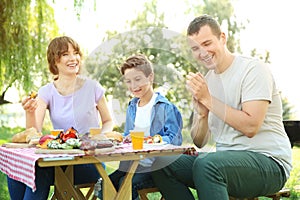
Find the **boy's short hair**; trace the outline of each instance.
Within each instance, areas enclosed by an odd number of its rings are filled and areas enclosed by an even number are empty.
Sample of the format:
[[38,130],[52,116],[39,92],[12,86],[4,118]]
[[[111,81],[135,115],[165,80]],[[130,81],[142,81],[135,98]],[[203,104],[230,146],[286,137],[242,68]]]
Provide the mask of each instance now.
[[126,69],[129,69],[134,68],[143,72],[147,78],[152,72],[153,74],[153,69],[152,64],[147,58],[146,56],[141,54],[136,54],[138,55],[133,55],[127,58],[123,64],[121,65],[120,70],[123,76],[124,74]]

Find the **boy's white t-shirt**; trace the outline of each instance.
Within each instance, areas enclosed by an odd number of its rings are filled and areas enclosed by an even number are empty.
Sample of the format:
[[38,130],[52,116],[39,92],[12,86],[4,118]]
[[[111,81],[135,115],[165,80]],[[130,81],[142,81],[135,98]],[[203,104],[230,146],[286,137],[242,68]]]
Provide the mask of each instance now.
[[152,96],[151,100],[145,105],[141,107],[138,106],[138,102],[137,105],[137,109],[135,121],[135,129],[142,130],[145,132],[145,137],[150,136],[151,117],[151,114],[153,106],[158,95],[157,93],[154,93]]
[[[152,109],[154,105],[156,99],[158,95],[157,93],[154,93],[149,103],[141,107],[138,106],[138,102],[137,105],[137,109],[135,121],[135,129],[142,130],[145,132],[144,137],[150,136],[151,117],[151,115]],[[152,164],[154,160],[153,158],[147,158],[142,160],[138,163],[144,167],[151,167]]]

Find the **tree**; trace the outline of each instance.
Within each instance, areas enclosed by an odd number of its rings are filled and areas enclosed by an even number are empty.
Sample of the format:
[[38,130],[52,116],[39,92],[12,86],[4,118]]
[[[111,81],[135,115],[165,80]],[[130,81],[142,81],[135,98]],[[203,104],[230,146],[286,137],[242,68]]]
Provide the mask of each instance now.
[[283,112],[282,117],[283,115],[283,120],[288,120],[293,118],[293,106],[290,105],[287,98],[285,97],[283,97],[282,100],[282,104]]
[[[125,33],[119,33],[113,30],[107,31],[107,35],[102,46],[98,52],[93,52],[93,59],[87,60],[86,64],[88,72],[95,78],[99,78],[99,82],[107,88],[107,94],[121,99],[125,107],[128,99],[125,95],[123,86],[118,68],[121,62],[129,55],[136,53],[143,53],[147,55],[155,65],[156,79],[156,87],[165,90],[167,97],[173,102],[177,102],[182,110],[189,110],[189,96],[186,91],[184,81],[185,74],[190,71],[200,71],[205,72],[205,68],[197,63],[192,57],[186,42],[185,33],[175,33],[167,29],[164,20],[164,13],[158,13],[158,0],[145,1],[144,9],[135,17],[137,18],[127,24],[132,31]],[[7,91],[10,87],[14,87],[18,89],[20,94],[23,95],[31,90],[37,90],[36,86],[40,86],[44,83],[49,81],[49,73],[46,64],[45,55],[45,51],[50,39],[57,34],[58,29],[54,20],[54,16],[53,9],[47,4],[47,0],[4,0],[0,6],[0,84],[0,104],[7,103],[4,99]],[[195,16],[206,13],[216,17],[222,26],[226,26],[228,30],[228,46],[231,51],[240,51],[239,39],[238,36],[240,31],[245,28],[242,23],[238,24],[230,0],[205,0],[201,1],[193,0],[186,0],[187,7],[186,12]],[[79,20],[80,20],[80,13],[84,3],[91,3],[91,1],[78,0],[74,0],[74,7]],[[269,52],[265,56],[265,60],[269,61]],[[92,1],[95,7],[97,1]],[[109,46],[109,50],[105,49]],[[255,55],[255,48],[253,52]]]
[[[233,52],[238,51],[236,52],[241,52],[240,44],[240,40],[237,36],[240,32],[246,28],[244,23],[237,23],[236,16],[234,15],[234,11],[230,0],[221,0],[223,1],[215,0],[203,0],[202,5],[201,3],[197,5],[197,2],[195,2],[195,6],[190,6],[187,12],[189,13],[191,12],[195,14],[196,16],[202,14],[200,13],[205,13],[213,16],[218,19],[218,20],[221,25],[224,24],[227,26],[228,30],[227,34],[228,39],[227,44],[229,50]],[[293,106],[290,105],[287,98],[282,98],[283,116],[283,120],[291,119],[292,115],[292,110]],[[255,47],[251,52],[251,57],[256,57],[266,63],[271,63],[270,58],[270,52],[266,51],[262,53],[257,52]],[[186,2],[190,2],[190,0]]]
[[203,14],[207,14],[212,16],[216,18],[220,24],[226,28],[227,28],[227,45],[229,50],[233,52],[241,52],[240,45],[240,41],[238,36],[241,30],[245,29],[245,27],[243,23],[238,23],[238,20],[236,20],[236,16],[234,14],[234,10],[232,4],[230,0],[204,0],[200,2],[196,0],[187,0],[186,2],[190,5],[189,8],[186,12],[187,13],[192,13],[196,16]]
[[[192,55],[186,41],[186,33],[176,33],[167,29],[164,20],[164,13],[159,13],[157,8],[158,4],[157,0],[152,0],[145,3],[144,8],[135,19],[128,23],[131,31],[120,33],[116,31],[108,31],[107,36],[104,40],[103,44],[92,53],[86,61],[86,69],[93,78],[99,79],[100,83],[107,88],[107,94],[112,96],[114,99],[118,99],[123,110],[127,107],[127,103],[130,97],[126,96],[126,89],[122,83],[122,78],[118,69],[123,60],[128,56],[135,53],[142,53],[147,55],[154,65],[155,77],[155,85],[156,90],[162,91],[167,98],[178,106],[183,116],[184,120],[188,121],[191,113],[190,100],[190,96],[186,91],[184,78],[188,72],[193,71],[193,72],[200,71],[204,72],[207,70],[191,57]],[[196,6],[189,4],[188,8],[194,8],[195,14],[195,16],[202,14],[202,11],[207,11],[206,13],[218,16],[221,22],[226,20],[231,34],[228,42],[232,44],[232,48],[240,42],[234,40],[234,35],[239,32],[239,26],[235,23],[231,23],[232,7],[229,1],[224,0],[208,2],[204,0],[202,6],[195,2]],[[220,9],[214,9],[214,4],[222,5]]]
[[46,0],[37,0],[33,1],[29,0],[2,0],[0,6],[0,89],[0,105],[1,105],[9,102],[5,100],[5,95],[9,88],[14,87],[18,89],[20,93],[27,93],[31,90],[36,90],[35,85],[37,83],[43,83],[48,81],[49,75],[45,58],[46,53],[45,52],[50,38],[56,35],[58,29],[54,20],[54,15],[53,10],[49,5]]
[[[188,121],[190,116],[190,96],[186,91],[184,80],[185,75],[190,71],[202,71],[204,74],[206,69],[200,65],[192,58],[186,43],[186,38],[184,33],[175,33],[165,28],[164,17],[164,13],[158,13],[158,0],[146,1],[143,11],[138,13],[137,17],[127,24],[132,31],[121,33],[114,31],[108,31],[103,43],[89,58],[86,62],[86,67],[88,72],[103,85],[107,88],[107,94],[111,95],[114,99],[118,99],[121,104],[121,108],[125,109],[130,98],[126,93],[126,89],[122,83],[122,78],[118,69],[123,60],[129,55],[136,53],[143,53],[147,55],[154,65],[155,77],[155,86],[157,90],[163,90],[168,99],[176,104],[180,109],[186,121]],[[232,51],[241,51],[238,36],[240,31],[246,28],[242,23],[238,24],[230,0],[205,0],[201,2],[190,0],[186,2],[188,6],[187,13],[192,13],[197,16],[205,13],[216,17],[221,25],[228,29],[228,48]],[[266,55],[258,55],[260,59],[264,59],[264,61],[269,62],[270,53],[266,51]],[[254,49],[252,53],[257,56]],[[290,113],[289,108],[285,112]]]

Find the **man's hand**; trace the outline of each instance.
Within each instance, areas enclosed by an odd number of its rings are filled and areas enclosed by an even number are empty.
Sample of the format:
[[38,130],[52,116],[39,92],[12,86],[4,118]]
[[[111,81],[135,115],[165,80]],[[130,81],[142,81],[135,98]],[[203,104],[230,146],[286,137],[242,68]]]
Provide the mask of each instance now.
[[197,114],[202,115],[207,115],[209,110],[207,108],[203,103],[205,102],[210,103],[210,99],[211,99],[210,95],[205,79],[202,74],[198,73],[197,74],[190,72],[187,76],[187,82],[186,80],[187,89],[192,93],[193,101],[193,105]]
[[194,98],[193,97],[192,101],[194,109],[194,114],[197,114],[201,116],[202,117],[207,116],[209,111],[206,107],[197,100]]

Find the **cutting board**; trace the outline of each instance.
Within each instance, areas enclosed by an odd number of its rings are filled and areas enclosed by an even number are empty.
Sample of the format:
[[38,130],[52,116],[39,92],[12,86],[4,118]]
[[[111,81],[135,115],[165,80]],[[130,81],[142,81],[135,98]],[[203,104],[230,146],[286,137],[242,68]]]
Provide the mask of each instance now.
[[93,150],[86,151],[78,149],[36,149],[35,152],[37,154],[80,154],[95,155],[103,153],[111,152],[115,150],[115,148],[113,147],[108,147],[106,148],[101,148]]
[[34,147],[37,145],[26,143],[6,143],[1,145],[4,147],[11,148],[29,148]]
[[84,151],[79,149],[36,149],[35,152],[37,154],[84,154]]

